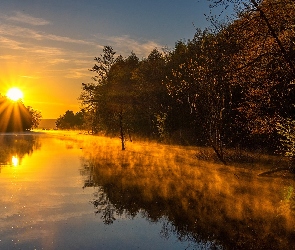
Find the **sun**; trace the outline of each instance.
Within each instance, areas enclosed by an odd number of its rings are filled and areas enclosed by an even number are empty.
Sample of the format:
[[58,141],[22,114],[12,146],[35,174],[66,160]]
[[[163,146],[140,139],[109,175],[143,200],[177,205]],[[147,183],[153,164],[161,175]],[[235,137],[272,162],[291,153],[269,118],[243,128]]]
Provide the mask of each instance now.
[[12,87],[14,88],[10,88],[7,93],[7,97],[12,100],[15,101],[17,101],[23,98],[23,92],[18,88],[16,87]]

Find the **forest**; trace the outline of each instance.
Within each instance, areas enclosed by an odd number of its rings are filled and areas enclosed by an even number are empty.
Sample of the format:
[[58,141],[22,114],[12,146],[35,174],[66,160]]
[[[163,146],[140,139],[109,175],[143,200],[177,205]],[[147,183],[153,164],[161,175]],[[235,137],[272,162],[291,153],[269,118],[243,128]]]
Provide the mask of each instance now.
[[174,49],[153,49],[147,57],[140,59],[132,52],[126,57],[117,54],[111,46],[105,46],[101,55],[94,58],[94,65],[90,70],[94,75],[89,83],[82,83],[82,91],[80,96],[81,110],[75,114],[70,110],[58,118],[56,123],[58,128],[78,128],[87,130],[94,134],[101,134],[121,137],[123,150],[125,141],[135,137],[148,138],[187,145],[204,145],[212,147],[220,160],[224,162],[224,148],[260,149],[270,153],[278,153],[293,158],[295,153],[295,102],[295,5],[293,0],[269,0],[259,1],[251,0],[247,3],[239,0],[216,1],[216,4],[233,4],[237,6],[236,18],[220,23],[215,22],[215,29],[197,30],[193,39],[176,41]]

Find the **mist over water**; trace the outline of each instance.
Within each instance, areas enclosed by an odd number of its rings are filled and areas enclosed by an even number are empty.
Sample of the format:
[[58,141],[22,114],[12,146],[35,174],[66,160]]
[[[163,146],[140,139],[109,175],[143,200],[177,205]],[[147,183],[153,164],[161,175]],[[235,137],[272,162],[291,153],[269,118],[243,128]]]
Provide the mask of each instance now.
[[294,178],[257,177],[260,170],[257,166],[246,167],[228,166],[197,160],[195,156],[197,148],[172,146],[143,142],[128,142],[126,151],[120,151],[120,140],[79,134],[75,132],[54,132],[41,133],[0,134],[0,182],[2,191],[0,198],[0,249],[293,249],[295,244],[295,211]]

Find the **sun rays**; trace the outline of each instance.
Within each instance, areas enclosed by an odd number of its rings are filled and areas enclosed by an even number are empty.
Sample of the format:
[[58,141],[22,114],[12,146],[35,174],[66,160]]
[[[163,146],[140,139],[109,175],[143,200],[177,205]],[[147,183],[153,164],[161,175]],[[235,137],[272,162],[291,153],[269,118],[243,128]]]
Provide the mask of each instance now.
[[23,131],[30,128],[31,124],[31,117],[29,112],[21,101],[13,101],[13,100],[6,97],[0,96],[0,132],[16,132]]

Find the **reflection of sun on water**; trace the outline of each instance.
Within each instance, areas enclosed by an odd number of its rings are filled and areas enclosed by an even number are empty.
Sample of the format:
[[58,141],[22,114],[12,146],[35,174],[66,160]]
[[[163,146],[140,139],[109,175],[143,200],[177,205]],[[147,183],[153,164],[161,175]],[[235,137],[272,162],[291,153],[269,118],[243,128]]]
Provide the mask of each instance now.
[[19,164],[19,160],[18,156],[12,156],[12,160],[10,161],[12,161],[12,165],[14,166],[18,166]]

